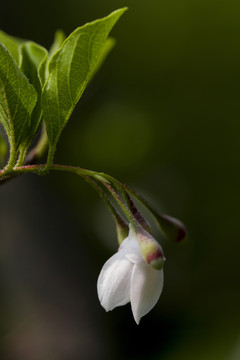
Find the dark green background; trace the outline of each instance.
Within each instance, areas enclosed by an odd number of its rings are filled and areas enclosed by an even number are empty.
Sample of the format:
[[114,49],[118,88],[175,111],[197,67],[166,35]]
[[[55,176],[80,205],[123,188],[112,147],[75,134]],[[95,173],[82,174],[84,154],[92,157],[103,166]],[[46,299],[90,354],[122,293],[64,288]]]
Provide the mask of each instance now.
[[130,8],[111,33],[118,42],[101,70],[86,91],[62,135],[57,150],[56,161],[106,172],[120,179],[148,198],[158,209],[184,221],[189,229],[189,241],[181,246],[162,242],[166,256],[164,291],[156,307],[136,327],[128,305],[106,314],[99,304],[96,292],[96,280],[102,265],[117,248],[114,226],[111,218],[98,196],[89,186],[73,175],[51,174],[46,177],[23,176],[2,186],[0,190],[1,337],[2,359],[18,360],[137,359],[170,360],[238,360],[240,356],[240,271],[239,267],[240,247],[239,225],[240,205],[239,135],[240,59],[240,5],[239,1],[187,0],[137,0],[113,1],[101,0],[33,1],[1,0],[0,27],[10,34],[33,40],[48,48],[56,29],[61,28],[68,34],[78,26],[107,14],[117,8],[125,6]]

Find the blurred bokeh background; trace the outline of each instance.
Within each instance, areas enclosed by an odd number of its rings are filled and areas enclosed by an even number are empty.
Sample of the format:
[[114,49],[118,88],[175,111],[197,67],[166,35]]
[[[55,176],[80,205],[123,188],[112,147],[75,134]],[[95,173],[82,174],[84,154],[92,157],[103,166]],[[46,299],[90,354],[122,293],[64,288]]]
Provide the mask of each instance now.
[[0,28],[10,34],[33,40],[48,48],[51,44],[55,30],[61,28],[68,34],[77,27],[88,21],[104,16],[116,8],[128,6],[129,10],[121,19],[111,34],[118,42],[80,101],[61,137],[57,150],[56,162],[74,165],[106,172],[128,184],[147,198],[161,211],[181,219],[189,229],[189,240],[184,244],[176,245],[167,243],[155,232],[165,251],[166,257],[164,290],[156,307],[136,326],[129,305],[107,313],[102,309],[97,299],[96,280],[103,264],[117,249],[115,230],[111,216],[99,197],[89,185],[73,175],[51,174],[45,177],[22,176],[0,187],[0,310],[1,360],[106,360],[110,359],[187,360],[240,360],[240,234],[240,165],[239,137],[240,59],[240,2],[233,0],[226,1],[218,0],[147,0],[35,0],[1,0]]

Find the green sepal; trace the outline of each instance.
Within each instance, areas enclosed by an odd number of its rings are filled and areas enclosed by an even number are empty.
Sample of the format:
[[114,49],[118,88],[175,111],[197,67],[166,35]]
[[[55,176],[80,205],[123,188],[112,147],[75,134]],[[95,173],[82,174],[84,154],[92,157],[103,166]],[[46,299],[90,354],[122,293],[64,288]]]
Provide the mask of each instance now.
[[165,237],[169,240],[177,243],[182,241],[186,239],[187,237],[187,230],[184,224],[179,220],[168,215],[162,214],[160,214],[155,212],[153,213]]
[[150,212],[154,217],[159,226],[161,231],[165,238],[173,242],[181,242],[181,241],[186,239],[188,235],[187,230],[184,224],[179,220],[175,218],[168,215],[162,214],[156,211],[148,202],[148,201],[134,191],[130,188],[125,185],[124,186],[125,190],[132,194],[135,198],[139,200]]
[[129,227],[128,225],[122,217],[115,211],[115,213],[113,213],[114,218],[116,227],[117,237],[119,245],[127,238],[129,231]]

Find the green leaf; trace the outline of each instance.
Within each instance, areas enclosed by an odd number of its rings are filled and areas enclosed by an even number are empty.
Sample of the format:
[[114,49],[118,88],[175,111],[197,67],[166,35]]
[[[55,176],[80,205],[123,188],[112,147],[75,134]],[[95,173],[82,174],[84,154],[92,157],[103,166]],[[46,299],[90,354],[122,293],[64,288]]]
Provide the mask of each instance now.
[[51,58],[55,53],[61,46],[66,38],[66,37],[65,33],[61,30],[58,30],[55,32],[54,39],[53,43],[49,50],[49,59],[51,59]]
[[30,128],[30,120],[32,112],[37,100],[37,94],[33,86],[29,82],[25,75],[20,71],[12,57],[4,46],[0,43],[0,121],[4,127],[8,136],[11,148],[11,152],[16,154],[20,145],[27,135]]
[[21,60],[20,69],[28,79],[29,81],[34,87],[37,93],[38,97],[36,105],[32,113],[30,125],[25,141],[25,146],[28,147],[36,134],[39,128],[40,122],[41,124],[42,114],[41,102],[42,88],[41,83],[44,84],[44,71],[40,72],[40,69],[43,68],[47,58],[48,53],[46,49],[39,45],[33,42],[29,41],[23,44],[21,48]]
[[81,96],[89,80],[96,64],[103,49],[109,33],[122,14],[126,11],[126,7],[112,13],[106,17],[87,24],[75,30],[64,42],[61,47],[53,56],[49,64],[49,77],[43,90],[42,102],[44,118],[48,135],[50,148],[48,162],[49,165],[52,160],[57,142],[61,133],[69,118],[73,110]]
[[11,55],[14,59],[16,61],[17,65],[19,65],[20,59],[20,50],[19,52],[20,47],[24,40],[16,38],[5,33],[4,31],[0,30],[0,43],[2,43],[8,50]]
[[52,45],[49,50],[48,56],[45,68],[45,79],[48,79],[49,73],[48,71],[49,63],[52,57],[61,46],[66,38],[66,37],[65,33],[61,30],[57,30],[55,33],[54,40]]

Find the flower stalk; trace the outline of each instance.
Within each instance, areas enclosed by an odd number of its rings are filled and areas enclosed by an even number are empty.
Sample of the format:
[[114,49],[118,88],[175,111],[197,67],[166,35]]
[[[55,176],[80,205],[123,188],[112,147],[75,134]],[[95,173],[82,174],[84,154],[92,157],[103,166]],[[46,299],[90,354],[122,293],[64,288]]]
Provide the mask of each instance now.
[[[158,215],[146,202],[133,191],[117,180],[106,174],[72,166],[53,164],[48,167],[48,171],[61,171],[73,173],[81,177],[91,184],[103,199],[112,213],[116,225],[118,241],[120,246],[118,252],[111,257],[105,264],[100,273],[97,286],[99,299],[103,307],[107,311],[130,302],[134,318],[137,324],[140,322],[141,317],[148,313],[155,305],[161,294],[163,285],[163,267],[165,259],[161,245],[152,237],[150,226],[141,214],[136,207],[129,194],[130,193],[137,198],[157,217]],[[4,168],[0,173],[0,181],[7,180],[20,174],[33,173],[40,175],[45,174],[45,164],[31,165],[17,166],[7,171]],[[163,232],[173,237],[179,236],[179,229],[183,229],[180,222],[179,223],[173,218],[163,215],[159,215],[161,222]],[[126,221],[122,216],[117,209],[117,205],[125,217]],[[181,237],[184,235],[180,232]],[[164,228],[163,224],[167,224]]]
[[123,218],[118,212],[112,203],[110,199],[99,184],[95,178],[91,178],[88,176],[86,176],[86,180],[93,186],[95,190],[97,190],[99,194],[104,201],[111,212],[115,222],[117,234],[117,238],[120,246],[122,242],[127,236],[129,231],[129,227],[125,220]]

